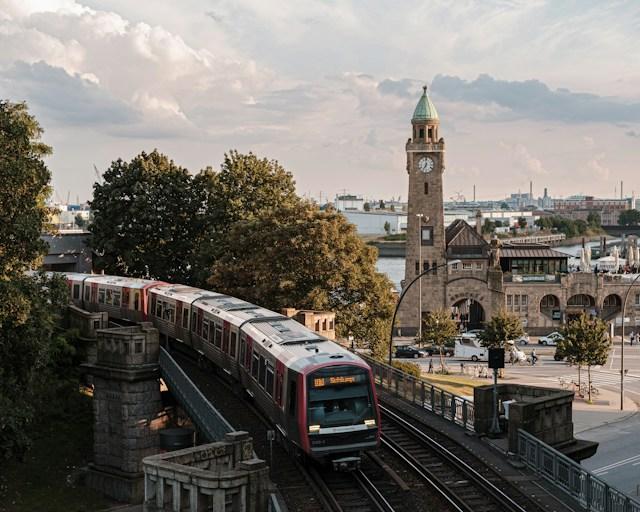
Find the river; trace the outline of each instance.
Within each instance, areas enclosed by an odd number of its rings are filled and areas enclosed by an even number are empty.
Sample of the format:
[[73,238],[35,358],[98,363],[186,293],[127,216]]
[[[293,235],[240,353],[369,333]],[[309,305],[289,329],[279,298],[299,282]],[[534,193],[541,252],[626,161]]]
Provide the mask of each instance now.
[[[382,273],[386,274],[393,283],[397,290],[401,290],[400,283],[403,278],[404,280],[405,264],[405,259],[402,257],[379,257],[377,263],[377,270]],[[582,244],[576,244],[576,245],[552,247],[555,250],[567,254],[573,257],[579,257]],[[608,247],[610,247],[620,242],[620,239],[611,239],[607,241]],[[593,242],[588,242],[587,245],[593,247],[599,247],[599,241],[595,241]]]

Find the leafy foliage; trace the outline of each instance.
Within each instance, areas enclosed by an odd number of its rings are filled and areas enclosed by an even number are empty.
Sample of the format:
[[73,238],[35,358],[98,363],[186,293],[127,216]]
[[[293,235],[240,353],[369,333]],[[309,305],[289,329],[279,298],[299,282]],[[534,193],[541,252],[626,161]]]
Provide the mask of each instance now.
[[108,273],[190,284],[196,248],[202,234],[202,207],[204,190],[197,186],[202,180],[195,181],[187,170],[174,164],[169,158],[155,150],[149,154],[142,153],[127,163],[118,158],[103,175],[104,182],[94,184],[94,196],[91,202],[94,218],[89,228],[92,234],[92,248],[101,255],[96,264]]
[[627,210],[620,212],[618,221],[619,225],[625,226],[634,225],[634,226],[640,224],[640,212],[636,209],[630,209],[632,210]]
[[392,286],[388,279],[375,270],[376,256],[375,249],[365,245],[357,235],[354,227],[340,214],[332,210],[321,211],[312,205],[301,203],[292,207],[282,209],[270,215],[234,223],[227,238],[227,251],[215,261],[209,283],[216,290],[246,299],[274,310],[292,306],[304,308],[336,311],[336,324],[340,335],[353,335],[356,342],[369,344],[375,357],[383,357],[388,349],[389,319],[393,310]]
[[444,368],[444,356],[443,351],[445,346],[452,341],[458,334],[458,330],[455,321],[451,319],[451,315],[446,309],[439,309],[429,314],[423,324],[422,331],[422,342],[432,343],[439,348],[440,360],[441,368]]
[[46,227],[50,211],[44,203],[50,192],[49,183],[51,175],[42,158],[51,153],[51,148],[40,141],[42,130],[36,119],[28,113],[26,104],[0,101],[0,189],[0,276],[4,279],[7,275],[20,273],[37,265],[40,259],[46,252],[46,244],[39,238]]
[[503,309],[495,314],[486,324],[484,330],[480,335],[481,344],[486,347],[491,348],[503,348],[506,341],[510,340],[514,340],[524,334],[524,330],[519,317]]
[[584,235],[590,231],[596,233],[601,232],[601,228],[595,217],[590,214],[588,223],[580,219],[574,220],[557,215],[541,217],[535,221],[535,225],[544,230],[548,230],[563,233],[569,238]]
[[589,387],[589,402],[591,399],[591,376],[590,372],[591,366],[605,364],[607,360],[610,349],[607,326],[606,322],[596,317],[592,318],[583,312],[579,317],[569,322],[563,332],[564,339],[558,340],[558,351],[564,354],[568,361],[579,366],[587,366],[588,370]]
[[420,378],[422,373],[420,365],[414,363],[394,360],[392,363],[392,367],[417,378]]

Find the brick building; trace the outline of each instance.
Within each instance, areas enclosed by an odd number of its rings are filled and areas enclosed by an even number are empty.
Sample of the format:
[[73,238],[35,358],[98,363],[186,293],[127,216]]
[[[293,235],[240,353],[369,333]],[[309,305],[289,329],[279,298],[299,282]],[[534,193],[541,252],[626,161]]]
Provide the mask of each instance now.
[[[411,120],[411,136],[405,145],[409,182],[405,276],[403,288],[414,282],[403,300],[395,327],[396,335],[414,335],[418,329],[419,319],[438,309],[448,309],[464,328],[471,329],[479,327],[499,309],[505,308],[520,316],[530,334],[541,334],[557,329],[571,317],[583,311],[597,315],[616,324],[620,321],[623,301],[631,283],[625,276],[584,272],[568,272],[566,255],[541,244],[502,243],[496,239],[487,242],[480,234],[481,215],[476,215],[475,227],[463,220],[456,220],[445,229],[443,201],[443,181],[445,168],[445,141],[439,134],[439,117],[425,87]],[[632,327],[640,324],[640,285],[631,292],[626,315]],[[591,206],[613,207],[592,201]],[[428,270],[427,274],[416,281],[418,274]]]

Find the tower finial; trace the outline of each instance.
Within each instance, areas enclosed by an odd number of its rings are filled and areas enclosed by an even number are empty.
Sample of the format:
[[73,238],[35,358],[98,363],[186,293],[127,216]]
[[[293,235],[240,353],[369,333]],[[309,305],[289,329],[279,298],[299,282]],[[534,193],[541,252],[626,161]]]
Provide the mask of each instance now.
[[427,90],[427,85],[425,85],[424,84],[423,89],[424,94],[426,94]]

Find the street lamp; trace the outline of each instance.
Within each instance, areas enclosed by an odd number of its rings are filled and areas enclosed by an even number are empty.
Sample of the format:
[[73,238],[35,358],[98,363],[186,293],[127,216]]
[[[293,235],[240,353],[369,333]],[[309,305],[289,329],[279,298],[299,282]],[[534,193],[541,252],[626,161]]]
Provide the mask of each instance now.
[[[634,285],[640,277],[639,273],[633,280],[630,284],[625,296],[623,304],[622,313],[621,341],[621,352],[620,385],[620,410],[623,412],[624,408],[624,346],[625,324],[626,308],[629,296]],[[635,319],[635,312],[634,317]]]
[[422,276],[437,269],[460,263],[460,260],[452,260],[442,264],[438,265],[430,268],[422,272],[417,276],[405,287],[400,296],[395,308],[392,320],[390,334],[389,349],[388,362],[390,366],[392,364],[393,348],[393,331],[398,310],[403,299],[413,284],[420,281]]
[[[415,215],[418,219],[418,239],[419,261],[419,272],[423,272],[423,267],[421,251],[422,243],[422,223],[424,215],[425,214],[419,213]],[[419,291],[418,318],[418,337],[419,343],[422,339],[422,284],[421,279],[418,282]]]

